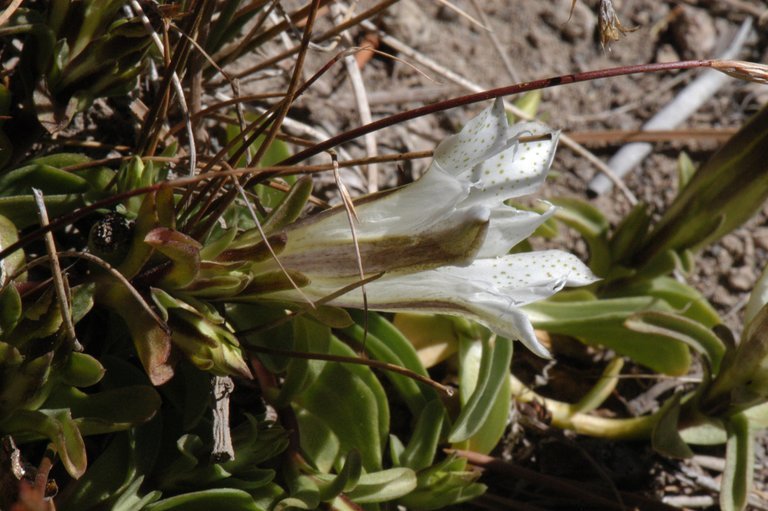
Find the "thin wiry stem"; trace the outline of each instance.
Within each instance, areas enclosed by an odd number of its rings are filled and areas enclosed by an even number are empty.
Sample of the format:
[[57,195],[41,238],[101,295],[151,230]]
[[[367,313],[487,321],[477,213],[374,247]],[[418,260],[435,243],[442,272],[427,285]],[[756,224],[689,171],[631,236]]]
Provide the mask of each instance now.
[[[182,113],[184,123],[187,131],[189,147],[189,176],[195,173],[197,154],[191,116],[187,107],[186,101],[182,84],[176,71],[173,71],[171,75],[172,84],[176,93],[176,97],[178,105]],[[138,14],[143,25],[149,33],[152,40],[161,55],[165,55],[165,48],[160,38],[152,26],[150,21],[137,0],[131,0],[131,8]]]
[[429,386],[446,396],[453,396],[454,390],[427,377],[400,366],[386,362],[364,358],[336,355],[324,353],[305,352],[272,348],[243,343],[243,349],[254,352],[296,358],[312,360],[322,360],[342,363],[346,363],[364,365],[374,368],[397,373]]
[[[72,318],[69,300],[69,287],[62,272],[58,257],[54,238],[51,232],[47,232],[44,237],[51,267],[51,272],[60,312],[67,335],[72,346],[75,351],[83,351],[83,347],[78,340]],[[34,187],[32,190],[40,218],[40,224],[44,227],[50,224],[42,191]]]

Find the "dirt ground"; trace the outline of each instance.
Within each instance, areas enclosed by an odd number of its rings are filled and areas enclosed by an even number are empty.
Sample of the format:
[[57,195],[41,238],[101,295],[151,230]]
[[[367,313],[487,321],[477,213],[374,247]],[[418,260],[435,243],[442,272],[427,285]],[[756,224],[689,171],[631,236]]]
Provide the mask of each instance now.
[[[632,64],[715,57],[728,46],[746,17],[767,10],[763,1],[708,0],[690,1],[614,0],[623,27],[636,29],[604,49],[598,41],[597,0],[577,0],[571,14],[572,0],[454,0],[451,4],[468,15],[461,14],[440,0],[402,0],[376,21],[376,26],[448,69],[487,88],[567,73]],[[538,433],[528,430],[527,449],[511,437],[505,454],[542,472],[573,478],[585,469],[580,453],[586,453],[599,468],[597,479],[608,477],[620,488],[643,489],[658,496],[677,496],[681,505],[716,510],[718,466],[706,456],[722,457],[722,449],[705,452],[691,463],[660,459],[643,446],[576,439],[546,431]],[[539,111],[541,119],[568,134],[638,129],[698,74],[694,71],[631,76],[558,87],[544,91]],[[690,279],[716,307],[737,334],[745,299],[768,259],[768,206],[758,217],[699,255],[696,271]],[[403,60],[378,55],[363,67],[362,77],[369,96],[374,120],[417,105],[467,93],[444,77],[423,67],[384,43],[379,48]],[[677,158],[683,150],[697,163],[703,162],[725,138],[692,135],[688,138],[654,143],[653,152],[625,180],[630,191],[659,211],[675,196],[677,185]],[[709,129],[721,133],[739,127],[768,101],[768,87],[731,80],[678,129]],[[344,66],[338,66],[301,100],[305,120],[334,133],[361,124]],[[376,134],[380,153],[429,149],[486,105],[481,104],[420,119]],[[567,148],[560,147],[544,197],[569,195],[586,199],[589,182],[599,172],[594,165]],[[766,23],[756,25],[738,54],[739,59],[766,63],[768,46]],[[384,187],[413,179],[425,167],[419,162],[381,168],[378,185]],[[630,206],[625,196],[615,189],[592,200],[613,222],[620,220]],[[757,446],[756,478],[758,493],[766,486],[765,441]],[[605,162],[620,148],[617,142],[588,143],[589,150]],[[499,481],[491,490],[509,496],[526,494],[525,485]],[[347,175],[351,188],[359,190],[367,186],[363,177]],[[329,55],[317,51],[309,62],[316,69]],[[362,144],[346,148],[354,156],[365,155]],[[578,243],[566,235],[559,243],[579,249]],[[672,389],[649,384],[644,389],[669,393]],[[754,496],[755,509],[767,509],[766,501]],[[483,24],[492,30],[500,44],[497,50]],[[360,44],[367,32],[355,31],[355,44]],[[506,69],[499,51],[505,52],[512,66]],[[579,509],[578,504],[560,504],[558,509]],[[357,13],[374,3],[360,2]]]

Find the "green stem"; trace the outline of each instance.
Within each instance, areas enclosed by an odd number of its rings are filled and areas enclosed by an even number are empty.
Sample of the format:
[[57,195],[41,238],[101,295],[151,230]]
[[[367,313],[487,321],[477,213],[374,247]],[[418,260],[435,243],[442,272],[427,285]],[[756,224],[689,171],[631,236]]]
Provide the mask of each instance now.
[[619,440],[630,440],[649,439],[654,428],[660,417],[659,412],[649,415],[632,418],[613,419],[591,415],[578,411],[578,404],[576,405],[543,397],[537,394],[514,377],[510,376],[513,396],[519,401],[528,402],[537,402],[543,404],[551,414],[551,421],[552,425],[559,428],[572,430],[579,434],[595,437]]

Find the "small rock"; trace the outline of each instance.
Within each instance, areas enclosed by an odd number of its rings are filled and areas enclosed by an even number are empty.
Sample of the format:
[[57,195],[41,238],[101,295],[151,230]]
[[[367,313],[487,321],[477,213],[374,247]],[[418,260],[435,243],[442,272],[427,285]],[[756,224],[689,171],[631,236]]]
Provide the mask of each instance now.
[[721,244],[735,259],[739,259],[744,256],[745,248],[743,240],[737,236],[730,233],[721,240]]
[[704,58],[711,57],[717,40],[717,32],[714,23],[705,10],[685,5],[682,8],[682,14],[676,19],[671,28],[672,33],[679,50],[685,58]]
[[712,295],[712,302],[718,305],[722,306],[726,306],[733,302],[733,298],[731,293],[722,286],[718,286]]
[[745,292],[751,290],[754,285],[756,280],[753,269],[747,266],[743,266],[733,270],[729,273],[728,284],[732,290]]
[[733,257],[729,251],[725,250],[720,250],[717,254],[716,259],[718,268],[731,268],[734,262]]
[[573,43],[586,38],[593,33],[597,23],[597,19],[594,12],[580,2],[572,4],[571,0],[557,0],[555,9],[546,9],[541,15],[542,21],[551,28],[560,31],[565,41]]
[[413,0],[401,0],[398,4],[398,8],[385,11],[383,18],[384,23],[393,36],[401,40],[409,45],[417,48],[431,41],[434,36],[429,14],[423,9]]
[[659,48],[656,54],[655,60],[660,63],[673,62],[681,60],[679,55],[671,44],[662,44]]
[[437,12],[436,16],[439,20],[447,22],[455,22],[459,20],[459,15],[457,11],[453,9],[449,8],[444,5],[440,5]]
[[755,228],[752,234],[754,242],[756,247],[768,251],[768,227],[759,227]]

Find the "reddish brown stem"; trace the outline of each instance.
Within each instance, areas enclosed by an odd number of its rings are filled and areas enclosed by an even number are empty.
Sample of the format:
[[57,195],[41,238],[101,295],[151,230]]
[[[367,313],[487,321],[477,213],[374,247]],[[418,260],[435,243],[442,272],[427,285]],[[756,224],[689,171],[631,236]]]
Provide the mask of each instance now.
[[639,73],[645,73],[708,67],[712,67],[713,60],[694,60],[676,62],[643,64],[590,71],[558,76],[496,88],[481,92],[458,97],[406,111],[387,117],[345,132],[304,150],[282,161],[277,165],[292,165],[336,146],[377,130],[430,114],[491,99],[514,94],[568,84]]

